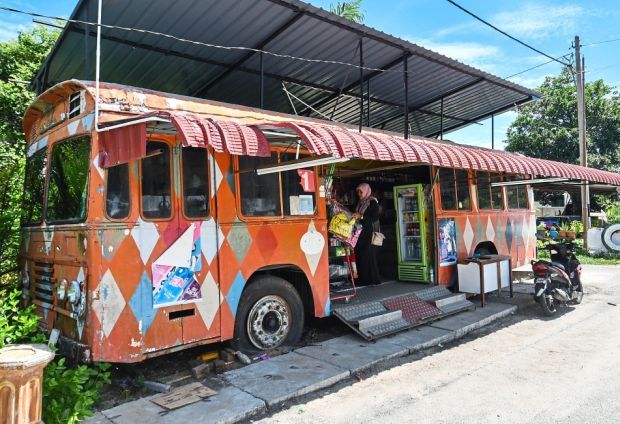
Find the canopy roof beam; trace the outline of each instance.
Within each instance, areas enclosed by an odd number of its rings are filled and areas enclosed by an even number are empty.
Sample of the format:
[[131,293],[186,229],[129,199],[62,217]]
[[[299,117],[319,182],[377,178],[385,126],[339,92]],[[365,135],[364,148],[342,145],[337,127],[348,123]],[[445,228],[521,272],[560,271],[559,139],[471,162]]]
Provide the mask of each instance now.
[[[208,92],[214,86],[229,75],[258,52],[250,51],[247,53],[221,73],[203,87],[191,94],[193,96],[204,97]],[[259,43],[252,48],[255,50],[261,50],[304,16],[304,12],[300,11],[282,25]]]

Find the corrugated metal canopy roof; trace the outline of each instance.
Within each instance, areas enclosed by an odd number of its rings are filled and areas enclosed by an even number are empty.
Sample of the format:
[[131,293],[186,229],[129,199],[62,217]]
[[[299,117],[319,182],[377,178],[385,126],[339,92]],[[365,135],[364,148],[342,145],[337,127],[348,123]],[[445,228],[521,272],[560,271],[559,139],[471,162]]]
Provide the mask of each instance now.
[[[406,41],[349,21],[298,0],[205,0],[199,1],[179,0],[172,3],[164,0],[106,0],[103,5],[102,24],[155,31],[190,40],[225,46],[242,46],[304,58],[359,63],[359,43],[361,38],[364,67],[380,69],[386,72],[367,69],[362,72],[365,99],[364,126],[402,132],[404,128],[404,59],[408,70],[407,92],[410,133],[425,136],[435,136],[439,133],[464,126],[532,99],[537,93]],[[103,27],[101,80],[251,106],[260,105],[260,54],[246,51],[211,48],[151,34]],[[339,122],[358,125],[360,118],[360,69],[331,63],[309,62],[264,55],[264,109],[289,113],[294,112],[282,86],[312,108],[294,100],[298,114],[315,117],[330,117]],[[68,25],[32,84],[39,93],[58,82],[74,78],[94,79],[95,27],[75,23]],[[70,19],[96,22],[97,0],[80,0]]]

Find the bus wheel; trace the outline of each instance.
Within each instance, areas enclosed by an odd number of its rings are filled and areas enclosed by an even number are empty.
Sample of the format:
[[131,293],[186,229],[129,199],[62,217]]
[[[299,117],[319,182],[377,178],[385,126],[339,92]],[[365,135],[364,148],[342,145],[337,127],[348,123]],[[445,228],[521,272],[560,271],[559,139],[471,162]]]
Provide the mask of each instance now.
[[248,352],[273,349],[285,345],[292,345],[298,342],[302,334],[304,323],[304,313],[303,304],[299,295],[293,286],[285,280],[271,276],[265,276],[252,283],[243,293],[241,297],[235,322],[234,335],[232,346],[237,350]]

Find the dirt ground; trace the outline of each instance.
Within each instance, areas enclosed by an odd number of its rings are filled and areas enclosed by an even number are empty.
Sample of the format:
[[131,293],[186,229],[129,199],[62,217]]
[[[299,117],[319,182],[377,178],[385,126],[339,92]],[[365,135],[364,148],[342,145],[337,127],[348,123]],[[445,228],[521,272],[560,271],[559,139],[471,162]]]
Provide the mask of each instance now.
[[[217,373],[213,372],[210,378],[197,380],[192,377],[191,371],[194,366],[204,363],[197,358],[204,353],[217,352],[230,346],[228,342],[207,345],[189,349],[155,358],[136,364],[113,364],[111,368],[111,384],[105,386],[97,403],[96,410],[104,410],[126,402],[156,393],[149,390],[144,383],[150,381],[178,386],[201,380],[206,386],[215,387],[222,383],[216,379]],[[307,325],[299,345],[266,352],[269,357],[277,356],[294,348],[306,346],[346,334],[352,332],[343,323],[333,317],[321,319],[313,319]],[[239,362],[235,361],[225,367],[226,371],[244,366]]]
[[299,403],[260,419],[260,423],[368,423],[372,422],[465,423],[520,423],[525,422],[548,423],[620,423],[620,302],[620,266],[584,266],[585,295],[582,305],[564,308],[553,318],[542,318],[538,306],[533,303],[502,323],[487,328],[452,345],[416,356],[403,358],[361,377],[359,383],[341,385],[303,399]]

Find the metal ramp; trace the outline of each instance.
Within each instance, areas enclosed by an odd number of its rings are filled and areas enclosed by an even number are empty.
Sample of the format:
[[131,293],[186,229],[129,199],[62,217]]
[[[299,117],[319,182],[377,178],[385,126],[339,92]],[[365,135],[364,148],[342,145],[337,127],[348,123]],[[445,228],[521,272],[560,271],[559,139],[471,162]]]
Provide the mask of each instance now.
[[431,287],[409,283],[391,282],[376,286],[359,288],[356,296],[348,302],[332,302],[332,313],[356,332],[369,341],[433,321],[449,315],[474,308],[474,304],[465,299],[465,295],[461,293],[455,294],[442,286]]

